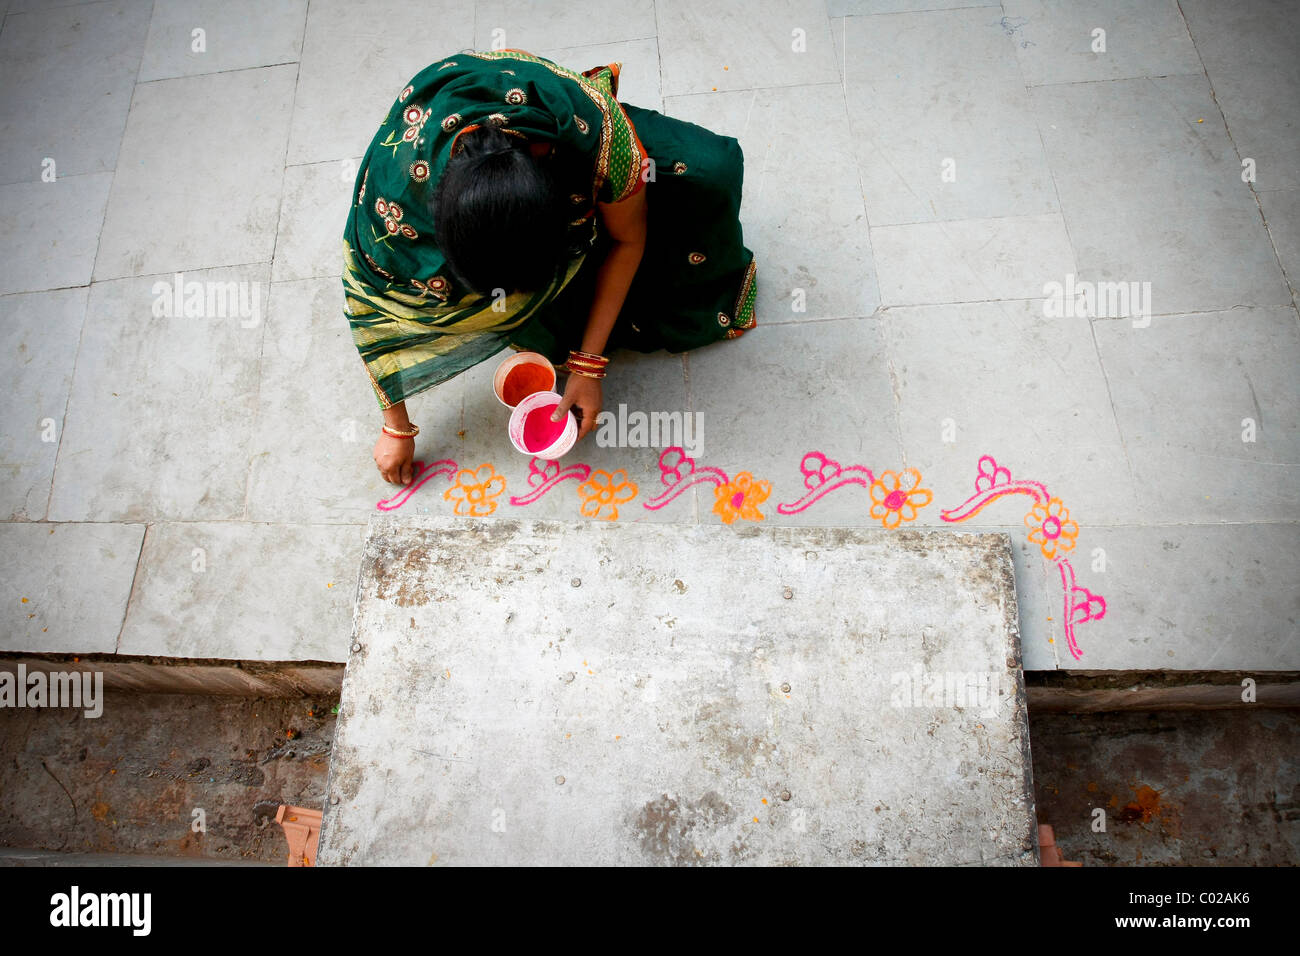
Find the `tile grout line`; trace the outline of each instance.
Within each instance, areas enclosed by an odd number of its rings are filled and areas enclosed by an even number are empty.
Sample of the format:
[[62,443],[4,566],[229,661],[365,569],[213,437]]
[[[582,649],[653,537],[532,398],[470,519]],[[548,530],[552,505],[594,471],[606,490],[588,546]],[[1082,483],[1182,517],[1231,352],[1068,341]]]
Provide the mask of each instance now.
[[[1034,128],[1044,165],[1052,182],[1057,212],[1053,215],[1059,218],[1070,252],[1073,267],[1078,271],[1078,259],[1074,243],[1069,229],[1050,157],[1046,148],[1038,118],[1033,106],[1033,94],[1025,76],[1020,57],[1013,46],[1016,69],[1021,81],[1026,112],[1033,117]],[[1059,671],[1062,667],[1062,661],[1058,646],[1056,625],[1054,621],[1046,628],[1053,669]],[[1114,407],[1092,326],[1089,321],[1088,325],[1099,367],[1107,384],[1108,402],[1115,427],[1118,432],[1118,424]],[[1050,606],[1051,584],[1046,573],[1036,584],[1042,585],[1038,597],[1044,607]],[[1121,437],[1121,445],[1132,481],[1132,465]],[[1022,622],[1017,622],[1021,627],[1021,647],[1022,669],[1025,651],[1023,640],[1025,630]],[[1004,21],[1008,15],[1003,2],[998,3]]]
[[[1214,103],[1217,109],[1226,134],[1238,161],[1239,169],[1243,157],[1234,137],[1203,58],[1181,5],[1182,0],[1176,0],[1175,6],[1178,11],[1188,37],[1197,55],[1201,68],[1201,73],[1204,77]],[[1281,260],[1272,231],[1269,226],[1256,183],[1252,181],[1247,184],[1255,203],[1274,252],[1275,260],[1292,299],[1292,306],[1297,312],[1297,318],[1300,322],[1300,309],[1297,305],[1296,290]]]
[[658,80],[658,87],[659,109],[666,116],[668,115],[666,99],[664,92],[663,61],[660,40],[660,32],[658,6],[658,0],[652,0],[652,11],[655,28],[654,38],[656,50],[656,57]]
[[72,394],[76,383],[76,372],[80,359],[87,324],[90,320],[90,304],[95,278],[95,271],[105,226],[109,212],[113,189],[127,131],[140,71],[143,67],[145,50],[148,38],[148,27],[152,20],[155,4],[151,2],[149,15],[145,30],[145,39],[141,51],[131,95],[123,122],[122,132],[114,159],[112,170],[106,170],[111,177],[97,236],[95,254],[91,257],[90,273],[85,287],[86,291],[79,334],[59,431],[59,438],[51,471],[50,486],[43,517],[48,520],[50,506],[53,499],[63,436],[66,429]]
[[[261,340],[259,344],[257,370],[257,384],[254,402],[254,413],[249,434],[252,439],[256,438],[262,416],[261,397],[261,387],[263,378],[267,331],[270,320],[271,285],[285,201],[285,184],[291,129],[287,129],[286,133],[281,176],[281,199],[278,210],[270,262],[266,263],[267,273],[268,302],[267,316],[261,324]],[[256,458],[262,454],[251,449],[254,453],[250,455],[246,463],[245,492],[242,513],[243,520],[248,520]],[[290,128],[293,113],[296,107],[297,92],[301,75],[301,65],[299,61],[295,71],[294,95],[289,108]],[[306,22],[310,11],[310,0],[304,17],[303,42],[305,47]]]
[[213,76],[226,75],[233,73],[246,72],[263,69],[269,69],[287,66],[300,66],[300,60],[290,60],[278,62],[258,64],[253,66],[235,67],[228,69],[207,71],[199,73],[188,73],[146,80],[138,80],[137,85],[144,85]]
[[142,568],[143,554],[146,542],[154,523],[146,522],[144,531],[142,535],[137,560],[134,565],[132,579],[128,592],[128,597],[123,609],[122,620],[119,626],[119,630],[115,640],[114,654],[119,654],[123,634],[136,594],[136,586]]
[[[1058,211],[1054,215],[1059,216],[1071,254],[1075,274],[1079,274],[1079,261],[1077,248],[1070,231],[1065,207],[1062,201],[1051,158],[1046,148],[1037,112],[1033,107],[1033,95],[1031,86],[1027,82],[1018,53],[1016,59],[1017,71],[1024,87],[1025,103],[1028,112],[1034,116],[1034,127],[1043,159],[1051,181]],[[1115,406],[1113,393],[1093,322],[1088,320],[1088,329],[1098,367],[1106,387],[1108,405],[1111,413],[1112,423],[1122,451],[1131,482],[1136,486],[1137,480],[1133,464]],[[1006,17],[1004,4],[1000,4]]]

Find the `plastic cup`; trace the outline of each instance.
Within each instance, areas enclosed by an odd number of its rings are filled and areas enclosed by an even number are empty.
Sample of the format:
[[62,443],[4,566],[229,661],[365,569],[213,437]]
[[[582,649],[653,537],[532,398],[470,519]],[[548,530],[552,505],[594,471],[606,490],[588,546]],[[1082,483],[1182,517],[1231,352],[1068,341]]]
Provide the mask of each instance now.
[[547,460],[558,459],[572,448],[577,441],[578,425],[576,418],[570,410],[562,422],[554,423],[548,421],[554,409],[563,398],[554,391],[533,393],[521,401],[512,413],[508,427],[508,435],[515,448],[524,454]]
[[522,365],[534,365],[543,368],[547,374],[548,380],[539,391],[554,392],[557,379],[555,368],[547,358],[539,353],[531,352],[519,352],[502,362],[495,373],[493,385],[496,398],[508,408],[516,407],[506,401],[505,392],[506,381],[512,370]]

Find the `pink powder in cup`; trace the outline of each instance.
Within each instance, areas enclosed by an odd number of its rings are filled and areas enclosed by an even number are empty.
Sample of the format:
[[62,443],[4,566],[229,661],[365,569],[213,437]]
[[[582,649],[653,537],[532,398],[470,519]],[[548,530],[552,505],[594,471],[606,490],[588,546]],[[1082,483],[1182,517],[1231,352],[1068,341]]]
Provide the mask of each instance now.
[[508,427],[508,436],[517,451],[546,460],[558,459],[572,448],[577,439],[578,425],[575,415],[570,410],[557,422],[551,422],[551,416],[563,399],[557,392],[548,391],[535,393],[526,397],[513,410]]
[[554,403],[537,407],[526,414],[524,422],[523,442],[528,451],[535,453],[544,451],[554,445],[565,429],[566,421],[562,418],[557,423],[550,420],[559,403]]

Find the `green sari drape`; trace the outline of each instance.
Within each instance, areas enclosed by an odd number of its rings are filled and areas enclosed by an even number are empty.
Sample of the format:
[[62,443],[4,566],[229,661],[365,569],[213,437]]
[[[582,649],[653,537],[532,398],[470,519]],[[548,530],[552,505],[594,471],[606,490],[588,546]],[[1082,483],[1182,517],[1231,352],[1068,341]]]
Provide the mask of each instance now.
[[[359,168],[344,236],[345,314],[382,409],[458,374],[509,346],[537,349],[560,361],[581,335],[606,239],[600,226],[595,203],[618,202],[649,185],[647,250],[611,340],[611,347],[685,349],[737,334],[753,324],[753,256],[743,245],[738,217],[743,160],[735,140],[655,113],[618,103],[618,63],[579,73],[522,51],[459,52],[422,70],[399,95],[373,139]],[[460,135],[485,123],[530,140],[551,142],[566,159],[564,186],[573,206],[566,270],[548,287],[534,292],[481,296],[459,287],[434,239],[430,200]],[[643,143],[642,128],[652,131],[654,142]]]

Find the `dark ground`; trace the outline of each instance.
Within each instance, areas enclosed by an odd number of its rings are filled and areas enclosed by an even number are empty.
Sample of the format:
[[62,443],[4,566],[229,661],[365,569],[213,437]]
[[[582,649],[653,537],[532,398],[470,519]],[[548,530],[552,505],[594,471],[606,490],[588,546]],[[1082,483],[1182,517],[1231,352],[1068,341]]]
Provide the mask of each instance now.
[[[121,694],[108,697],[102,717],[87,720],[78,710],[0,709],[0,846],[82,852],[193,856],[285,863],[289,848],[274,815],[280,803],[323,808],[330,742],[336,721],[330,710],[338,700]],[[205,811],[206,833],[194,831],[195,808]]]
[[[273,817],[279,803],[323,808],[335,700],[125,694],[112,697],[101,718],[90,720],[68,710],[0,709],[0,847],[192,857],[284,863],[288,844]],[[1065,858],[1093,866],[1170,865],[1295,865],[1300,856],[1300,710],[1235,710],[1076,715],[1030,713],[1031,745],[1039,822],[1052,824]],[[1093,809],[1106,810],[1106,832],[1093,832]],[[192,830],[195,808],[206,811],[206,833]]]
[[[1093,866],[1178,865],[1296,865],[1300,855],[1300,711],[1235,709],[1231,710],[1144,712],[1075,715],[1030,713],[1031,745],[1039,823],[1051,823],[1065,858]],[[1093,832],[1094,808],[1106,810],[1105,832]]]

